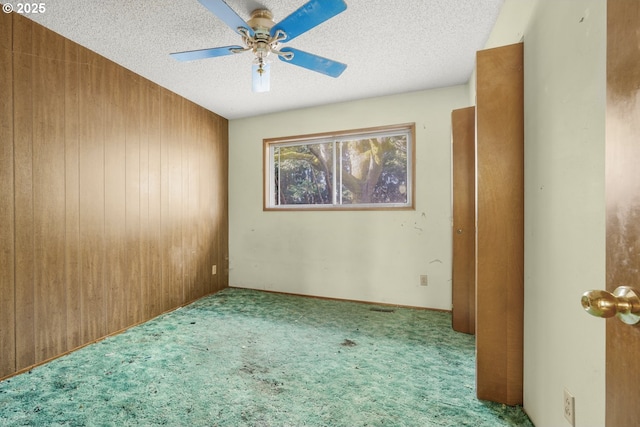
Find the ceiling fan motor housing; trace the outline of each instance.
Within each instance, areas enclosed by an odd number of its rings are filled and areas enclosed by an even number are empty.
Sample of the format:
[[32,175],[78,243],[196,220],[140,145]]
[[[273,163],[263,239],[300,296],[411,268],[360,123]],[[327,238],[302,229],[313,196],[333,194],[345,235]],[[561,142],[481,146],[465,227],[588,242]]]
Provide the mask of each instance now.
[[273,40],[270,34],[270,30],[275,24],[272,13],[268,10],[264,9],[256,9],[251,14],[251,18],[246,22],[254,31],[255,36],[251,37],[245,34],[244,41],[247,47],[251,49],[260,63],[274,50],[277,50],[277,40]]

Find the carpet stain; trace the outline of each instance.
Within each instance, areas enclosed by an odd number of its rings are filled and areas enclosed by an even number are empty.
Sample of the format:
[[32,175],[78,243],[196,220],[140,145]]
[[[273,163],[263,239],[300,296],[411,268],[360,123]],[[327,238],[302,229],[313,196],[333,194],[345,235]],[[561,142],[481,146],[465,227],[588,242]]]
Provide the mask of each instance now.
[[393,316],[371,314],[372,307],[384,312],[388,307],[349,302],[329,301],[241,289],[227,289],[196,302],[4,381],[0,382],[0,426],[160,426],[381,426],[494,427],[505,426],[534,427],[522,409],[478,400],[475,396],[475,342],[473,336],[453,332],[449,313],[395,307]]

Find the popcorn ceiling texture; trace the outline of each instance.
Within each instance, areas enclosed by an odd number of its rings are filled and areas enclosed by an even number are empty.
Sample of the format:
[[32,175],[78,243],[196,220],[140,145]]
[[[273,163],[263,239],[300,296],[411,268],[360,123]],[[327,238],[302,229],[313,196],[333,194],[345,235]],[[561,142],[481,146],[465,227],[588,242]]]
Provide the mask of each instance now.
[[308,298],[237,289],[227,289],[189,305],[0,383],[0,425],[71,426],[129,426],[133,425],[210,426],[506,426],[533,427],[522,409],[476,400],[474,386],[474,337],[452,331],[449,313]]
[[[47,0],[45,13],[25,16],[226,118],[231,119],[318,105],[468,83],[474,66],[476,51],[482,49],[497,18],[504,0],[346,0],[347,10],[292,41],[289,46],[345,63],[349,66],[340,78],[335,79],[272,59],[271,92],[258,94],[251,93],[251,54],[247,53],[180,64],[168,55],[172,52],[241,44],[241,38],[196,0]],[[269,8],[278,22],[304,4],[305,0],[225,0],[245,21],[256,8]],[[9,4],[15,0],[1,0]]]

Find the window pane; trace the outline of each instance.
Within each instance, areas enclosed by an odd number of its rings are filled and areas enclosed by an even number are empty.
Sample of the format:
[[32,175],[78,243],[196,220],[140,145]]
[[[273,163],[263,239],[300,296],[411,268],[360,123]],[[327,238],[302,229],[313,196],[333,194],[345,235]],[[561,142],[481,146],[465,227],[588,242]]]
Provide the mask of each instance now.
[[341,187],[342,204],[403,204],[407,203],[407,155],[408,143],[406,135],[394,135],[342,141],[339,146],[340,152],[341,169],[339,178]]
[[275,205],[309,205],[332,204],[333,184],[333,143],[313,144],[274,147],[274,169]]
[[375,209],[414,209],[414,176],[415,124],[406,124],[348,131],[344,131],[264,140],[265,159],[265,209],[344,209],[348,210]]

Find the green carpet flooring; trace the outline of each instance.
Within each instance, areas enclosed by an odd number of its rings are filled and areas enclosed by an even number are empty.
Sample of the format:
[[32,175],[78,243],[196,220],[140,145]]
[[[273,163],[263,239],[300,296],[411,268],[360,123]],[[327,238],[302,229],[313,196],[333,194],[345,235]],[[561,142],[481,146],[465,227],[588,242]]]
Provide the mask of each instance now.
[[450,314],[439,312],[316,299],[238,289],[228,289],[196,302],[0,383],[0,426],[327,426],[533,426],[522,409],[476,400],[474,388],[474,337],[452,331]]

